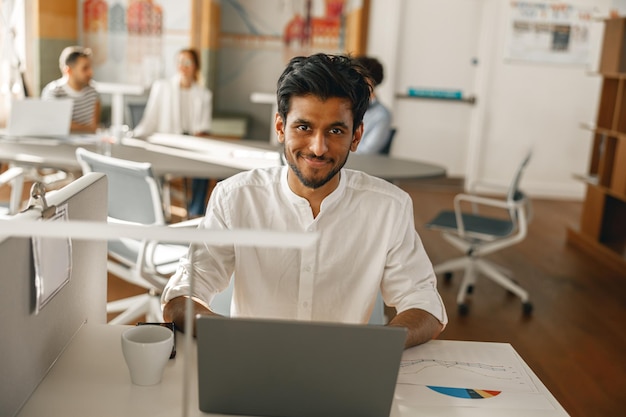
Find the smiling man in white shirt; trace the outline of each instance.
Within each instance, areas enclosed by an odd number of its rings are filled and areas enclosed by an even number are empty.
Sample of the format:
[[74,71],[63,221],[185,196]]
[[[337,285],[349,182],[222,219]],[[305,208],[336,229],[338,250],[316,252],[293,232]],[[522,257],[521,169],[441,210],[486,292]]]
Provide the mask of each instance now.
[[316,231],[320,233],[317,255],[296,250],[231,246],[192,245],[194,264],[183,258],[177,271],[163,292],[164,318],[183,328],[185,303],[189,288],[189,273],[193,269],[196,282],[193,297],[195,313],[213,314],[208,307],[213,297],[227,287],[234,272],[234,288],[231,312],[232,316],[360,323],[368,323],[379,290],[387,305],[395,307],[398,313],[388,325],[409,328],[406,347],[423,343],[438,336],[447,322],[446,312],[436,287],[436,277],[413,223],[413,206],[408,194],[388,182],[363,173],[343,168],[350,152],[356,151],[363,132],[362,119],[369,102],[370,88],[363,75],[365,70],[351,58],[339,55],[316,54],[292,59],[278,81],[278,109],[275,125],[279,140],[283,144],[287,166],[244,172],[219,183],[211,196],[205,217],[200,227],[214,230],[243,229],[267,229],[281,231]]

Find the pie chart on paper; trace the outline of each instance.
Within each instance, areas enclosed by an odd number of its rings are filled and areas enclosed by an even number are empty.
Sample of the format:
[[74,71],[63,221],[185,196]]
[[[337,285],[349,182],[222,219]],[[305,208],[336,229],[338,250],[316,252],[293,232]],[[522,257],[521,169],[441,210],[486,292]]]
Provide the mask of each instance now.
[[432,390],[438,393],[449,396],[457,398],[468,399],[486,399],[494,397],[500,394],[502,391],[486,390],[476,389],[462,388],[450,387],[432,386],[428,385],[427,387]]

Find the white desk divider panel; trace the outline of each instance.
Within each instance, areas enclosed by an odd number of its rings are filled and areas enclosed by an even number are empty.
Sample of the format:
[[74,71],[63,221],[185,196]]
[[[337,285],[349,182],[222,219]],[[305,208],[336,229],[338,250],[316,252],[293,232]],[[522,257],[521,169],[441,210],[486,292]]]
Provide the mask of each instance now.
[[[129,225],[112,225],[106,223],[106,177],[102,174],[92,173],[80,178],[60,191],[50,194],[48,205],[68,204],[69,222],[50,221],[33,223],[41,216],[39,211],[31,210],[10,220],[0,220],[0,265],[16,263],[7,268],[13,279],[2,279],[0,286],[0,313],[4,319],[0,329],[2,335],[0,372],[0,415],[16,415],[84,322],[105,323],[106,279],[106,240],[122,237],[141,239],[164,240],[175,243],[234,244],[249,246],[297,248],[303,251],[316,251],[319,237],[317,233],[285,232],[246,229],[227,231],[175,228],[163,226],[148,227]],[[53,238],[71,238],[78,248],[89,247],[93,250],[73,250],[73,262],[72,282],[64,287],[37,315],[33,315],[33,269],[30,247],[30,236]],[[192,315],[188,302],[185,341],[185,356],[190,358]],[[191,361],[186,361],[183,382],[181,389],[185,398],[190,394],[189,387]],[[183,401],[182,415],[188,415],[188,401]],[[11,385],[20,386],[19,388],[3,389]]]
[[[33,255],[30,237],[9,237],[2,235],[5,227],[0,228],[0,340],[0,416],[13,416],[18,412],[76,333],[84,323],[104,324],[106,320],[106,263],[107,243],[103,240],[82,240],[72,239],[72,271],[70,281],[35,315],[35,300]],[[60,190],[47,193],[46,198],[49,206],[67,206],[69,220],[106,222],[107,210],[107,180],[103,174],[95,173],[80,178]],[[7,222],[18,220],[38,221],[42,215],[40,209],[31,209],[17,215]]]

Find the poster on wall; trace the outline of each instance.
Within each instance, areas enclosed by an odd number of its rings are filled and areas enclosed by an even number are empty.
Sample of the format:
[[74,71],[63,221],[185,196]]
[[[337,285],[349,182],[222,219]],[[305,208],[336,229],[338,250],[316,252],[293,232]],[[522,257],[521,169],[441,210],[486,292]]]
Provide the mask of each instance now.
[[510,20],[508,24],[508,40],[505,54],[505,58],[510,60],[554,64],[565,64],[586,66],[590,64],[591,38],[591,30],[592,18],[596,11],[593,6],[585,6],[581,7],[565,3],[541,2],[510,1]]
[[335,53],[353,51],[364,29],[360,24],[364,7],[362,0],[222,0],[220,6],[219,52],[217,58],[218,71],[214,95],[217,110],[227,113],[245,113],[250,118],[251,138],[267,140],[268,123],[274,119],[267,107],[250,102],[251,92],[274,93],[277,79],[290,58],[299,55],[308,55],[318,52]]
[[351,16],[362,9],[362,0],[293,0],[289,1],[279,0],[266,0],[261,3],[249,0],[223,0],[222,5],[222,18],[220,36],[220,47],[229,47],[262,50],[282,50],[287,61],[292,56],[318,52],[326,52],[331,53],[346,52]]
[[156,79],[170,76],[174,73],[176,52],[190,45],[190,29],[191,1],[171,0],[79,0],[79,41],[81,45],[91,48],[93,52],[94,79],[103,82],[114,82],[143,85],[147,87]]

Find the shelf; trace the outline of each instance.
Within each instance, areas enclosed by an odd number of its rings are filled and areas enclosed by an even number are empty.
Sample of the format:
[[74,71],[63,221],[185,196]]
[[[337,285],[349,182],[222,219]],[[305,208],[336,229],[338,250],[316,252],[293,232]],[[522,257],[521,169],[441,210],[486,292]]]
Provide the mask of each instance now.
[[597,186],[598,184],[598,179],[597,175],[588,175],[577,173],[575,173],[572,175],[574,179],[581,181],[587,184]]
[[567,230],[567,243],[584,251],[606,265],[614,269],[615,271],[622,272],[626,269],[626,256],[623,251],[618,251],[612,250],[611,245],[606,245],[596,241],[577,230],[571,228]]
[[593,75],[598,75],[604,78],[612,79],[617,80],[622,80],[626,79],[626,73],[620,73],[610,72],[604,73],[598,72],[594,72]]
[[593,132],[592,150],[587,174],[575,174],[576,178],[588,184],[582,210],[579,231],[568,230],[568,241],[595,256],[608,264],[624,269],[626,268],[626,18],[606,20],[599,70],[602,80],[597,118],[596,123],[582,123],[580,126]]
[[617,193],[609,188],[598,184],[598,180],[597,177],[586,175],[574,174],[574,178],[581,181],[587,185],[595,187],[604,194],[605,194],[613,198],[621,201],[626,203],[626,195]]
[[596,127],[594,130],[595,133],[613,137],[623,136],[626,135],[626,133],[624,132],[620,132],[613,130],[605,128],[600,128]]
[[595,70],[593,71],[586,71],[586,75],[596,77],[608,78],[613,79],[619,80],[626,79],[626,72],[600,72],[599,70]]
[[475,104],[477,100],[475,96],[469,96],[461,98],[434,97],[428,96],[420,96],[412,95],[401,93],[397,93],[394,97],[401,99],[406,99],[429,100],[434,100],[441,101],[462,103],[471,104]]
[[602,245],[626,261],[626,239],[620,239],[622,240],[616,239],[618,240],[611,240],[601,241]]
[[595,123],[591,122],[580,122],[579,125],[580,128],[587,131],[598,134],[618,138],[626,138],[626,132],[622,132],[604,128],[597,127]]
[[595,124],[600,128],[608,129],[610,130],[616,128],[616,115],[618,115],[619,94],[621,89],[621,81],[617,80],[604,78],[602,83],[599,106],[597,123]]
[[624,37],[626,29],[626,19],[622,18],[615,18],[606,20],[599,68],[599,72],[605,74],[618,73],[622,73],[626,72],[626,52],[624,46]]
[[580,122],[579,126],[582,129],[594,132],[596,132],[597,128],[596,124],[593,122]]

